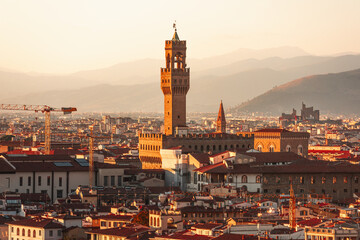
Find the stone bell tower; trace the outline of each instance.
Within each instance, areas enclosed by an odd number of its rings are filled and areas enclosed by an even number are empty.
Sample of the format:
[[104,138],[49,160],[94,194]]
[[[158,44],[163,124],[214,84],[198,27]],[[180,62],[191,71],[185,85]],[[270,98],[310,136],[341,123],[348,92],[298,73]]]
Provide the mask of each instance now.
[[189,89],[190,69],[186,67],[186,41],[180,40],[174,24],[175,31],[172,40],[165,40],[165,51],[166,67],[161,69],[161,88],[164,95],[164,127],[165,135],[172,135],[179,134],[180,129],[186,129],[186,95]]

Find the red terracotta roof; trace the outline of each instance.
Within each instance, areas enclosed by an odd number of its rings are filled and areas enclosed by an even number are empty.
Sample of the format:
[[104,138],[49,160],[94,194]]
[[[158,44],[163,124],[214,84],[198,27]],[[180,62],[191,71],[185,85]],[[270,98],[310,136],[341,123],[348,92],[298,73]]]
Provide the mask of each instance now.
[[32,219],[27,219],[16,221],[7,224],[12,225],[21,226],[32,227],[49,229],[64,228],[64,226],[60,224],[55,222],[51,219],[37,218],[30,218]]
[[191,227],[193,229],[204,229],[211,230],[215,228],[217,228],[223,225],[224,224],[216,223],[198,223],[200,224],[196,224]]
[[222,162],[218,162],[220,163],[205,166],[203,167],[198,168],[192,171],[202,172],[200,173],[208,172],[213,169],[218,169],[216,170],[224,169],[226,170],[227,169],[224,163]]
[[115,228],[101,229],[97,229],[87,232],[89,234],[93,234],[108,235],[113,236],[126,237],[126,238],[134,236],[147,232],[150,229],[145,227],[140,228],[126,227],[122,227],[120,228]]
[[166,235],[161,236],[161,238],[170,239],[175,239],[192,240],[207,240],[212,239],[214,238],[210,236],[198,235],[188,230],[184,230],[186,231],[176,232],[172,234]]

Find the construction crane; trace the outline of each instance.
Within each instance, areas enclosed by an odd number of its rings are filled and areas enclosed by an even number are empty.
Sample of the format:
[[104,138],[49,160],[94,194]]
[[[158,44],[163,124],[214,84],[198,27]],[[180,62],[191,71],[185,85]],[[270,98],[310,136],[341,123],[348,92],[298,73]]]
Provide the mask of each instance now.
[[90,139],[88,140],[89,146],[88,145],[89,155],[89,184],[90,188],[93,186],[95,186],[94,177],[94,139],[110,139],[113,137],[105,136],[94,136],[93,132],[94,130],[94,125],[91,125],[89,126],[90,134],[84,135],[79,135],[79,137],[84,137]]
[[94,182],[94,167],[93,150],[94,146],[93,145],[93,138],[94,140],[93,133],[93,127],[95,126],[90,126],[89,129],[90,129],[89,144],[89,183],[90,189],[93,186]]
[[62,112],[65,114],[70,114],[75,111],[77,111],[77,109],[73,107],[69,107],[55,108],[45,105],[32,105],[10,104],[0,104],[0,110],[13,110],[26,111],[30,111],[41,112],[45,114],[45,154],[48,155],[50,154],[51,146],[51,117],[50,113],[53,112]]

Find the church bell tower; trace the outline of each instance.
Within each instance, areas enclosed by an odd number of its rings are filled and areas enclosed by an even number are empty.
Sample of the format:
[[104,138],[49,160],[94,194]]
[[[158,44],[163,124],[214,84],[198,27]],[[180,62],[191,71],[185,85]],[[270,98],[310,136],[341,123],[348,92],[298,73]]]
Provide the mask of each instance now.
[[165,40],[165,53],[166,67],[161,69],[161,88],[164,95],[164,127],[165,135],[172,135],[179,134],[179,129],[183,129],[186,128],[186,95],[189,89],[190,73],[190,69],[186,67],[186,41],[180,40],[177,31],[175,24],[174,25],[175,31],[172,40]]

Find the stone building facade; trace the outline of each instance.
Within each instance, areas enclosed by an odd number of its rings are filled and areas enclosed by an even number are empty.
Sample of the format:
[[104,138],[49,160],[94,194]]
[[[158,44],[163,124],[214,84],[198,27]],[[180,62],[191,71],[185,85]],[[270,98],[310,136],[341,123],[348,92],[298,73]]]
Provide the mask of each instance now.
[[304,132],[291,132],[284,129],[264,129],[253,132],[239,132],[238,135],[242,135],[247,134],[247,135],[254,134],[254,148],[261,152],[293,152],[300,155],[307,157],[308,153],[308,141],[311,134]]
[[354,193],[360,192],[360,166],[344,162],[330,162],[318,160],[309,160],[291,152],[284,152],[282,153],[254,153],[236,154],[235,158],[224,159],[221,163],[201,167],[194,170],[197,174],[198,191],[204,191],[210,187],[230,186],[237,188],[245,188],[250,192],[255,192],[262,193],[266,199],[277,196],[281,194],[289,194],[290,184],[290,180],[292,181],[294,192],[297,197],[306,196],[309,194],[317,194],[324,195],[335,201],[341,201],[352,197]]
[[188,149],[194,152],[209,152],[216,153],[228,150],[241,149],[243,150],[254,149],[254,139],[252,135],[237,135],[221,133],[206,134],[179,136],[180,135],[169,136],[162,134],[143,134],[139,134],[139,156],[142,162],[142,168],[162,168],[162,163],[160,149],[166,149],[180,146]]

